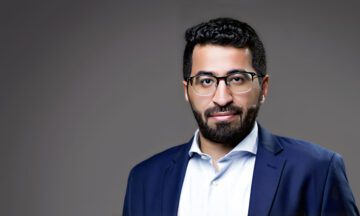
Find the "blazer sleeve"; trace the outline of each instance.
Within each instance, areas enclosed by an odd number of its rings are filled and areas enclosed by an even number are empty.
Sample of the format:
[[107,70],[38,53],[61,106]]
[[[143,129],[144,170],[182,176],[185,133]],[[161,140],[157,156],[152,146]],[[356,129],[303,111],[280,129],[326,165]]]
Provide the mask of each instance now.
[[322,211],[321,215],[326,216],[338,215],[359,216],[359,212],[356,206],[355,200],[351,191],[350,186],[347,179],[344,163],[342,158],[339,154],[335,153],[331,159],[328,169],[327,175],[324,188],[322,207]]
[[132,181],[133,177],[133,171],[132,169],[129,175],[127,185],[125,197],[123,207],[123,216],[132,216],[131,209],[135,208],[131,205],[133,205],[132,201],[133,185]]

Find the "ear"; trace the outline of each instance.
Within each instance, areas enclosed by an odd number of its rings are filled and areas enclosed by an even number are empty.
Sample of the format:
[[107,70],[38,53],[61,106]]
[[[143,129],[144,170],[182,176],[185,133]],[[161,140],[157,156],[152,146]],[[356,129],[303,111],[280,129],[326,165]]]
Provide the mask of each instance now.
[[262,96],[261,103],[264,103],[265,102],[265,98],[266,98],[268,94],[269,82],[269,77],[267,74],[263,79],[261,83],[262,84],[261,89],[262,87]]
[[187,87],[187,83],[184,79],[183,82],[184,94],[186,101],[189,101],[188,96]]

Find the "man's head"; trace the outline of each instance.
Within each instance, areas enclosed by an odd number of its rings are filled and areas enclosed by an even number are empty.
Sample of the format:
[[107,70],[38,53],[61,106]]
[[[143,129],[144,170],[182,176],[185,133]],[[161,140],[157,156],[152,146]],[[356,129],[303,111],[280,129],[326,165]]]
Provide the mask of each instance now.
[[189,102],[199,126],[201,136],[213,142],[234,146],[242,140],[251,130],[254,125],[260,105],[267,93],[268,85],[268,78],[266,71],[265,51],[262,43],[253,29],[248,25],[233,19],[225,18],[219,18],[200,24],[188,29],[185,36],[187,42],[184,53],[184,64],[183,68],[185,97]]
[[183,57],[183,79],[186,80],[189,76],[191,72],[193,48],[197,45],[201,45],[210,44],[224,46],[230,46],[240,48],[249,48],[252,56],[252,65],[258,74],[262,75],[266,75],[266,61],[265,50],[262,42],[253,28],[246,23],[229,18],[219,18],[217,19],[213,19],[207,22],[199,24],[188,29],[185,34],[186,44]]

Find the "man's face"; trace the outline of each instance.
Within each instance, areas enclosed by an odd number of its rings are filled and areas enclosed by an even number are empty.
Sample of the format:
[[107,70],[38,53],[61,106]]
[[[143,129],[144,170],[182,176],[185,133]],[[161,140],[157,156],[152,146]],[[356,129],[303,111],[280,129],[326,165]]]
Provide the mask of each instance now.
[[[268,77],[265,77],[261,83],[255,78],[251,90],[243,93],[232,93],[226,85],[224,80],[220,81],[214,94],[209,96],[203,96],[199,95],[184,81],[185,98],[190,104],[200,129],[200,135],[213,142],[228,145],[235,145],[241,141],[251,130],[254,124],[261,102],[263,102],[263,96],[267,96],[268,82]],[[193,51],[191,76],[196,76],[200,71],[210,72],[217,77],[226,76],[228,72],[235,70],[244,70],[250,72],[256,72],[252,65],[251,51],[247,48],[237,48],[229,46],[209,45],[196,45]]]

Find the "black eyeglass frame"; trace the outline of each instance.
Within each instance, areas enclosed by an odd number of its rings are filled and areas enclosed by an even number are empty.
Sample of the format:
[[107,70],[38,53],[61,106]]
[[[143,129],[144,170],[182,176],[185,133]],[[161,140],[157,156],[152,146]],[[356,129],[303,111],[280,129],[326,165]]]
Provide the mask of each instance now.
[[220,81],[220,80],[224,80],[225,84],[228,86],[230,85],[227,82],[227,78],[232,75],[237,74],[247,74],[251,75],[252,81],[253,82],[255,77],[262,78],[266,76],[264,75],[259,75],[255,72],[241,71],[237,70],[229,73],[225,76],[218,77],[210,73],[200,73],[198,74],[187,78],[186,80],[188,84],[192,85],[192,80],[196,77],[202,76],[207,75],[205,76],[210,76],[216,79],[216,87],[217,87]]

